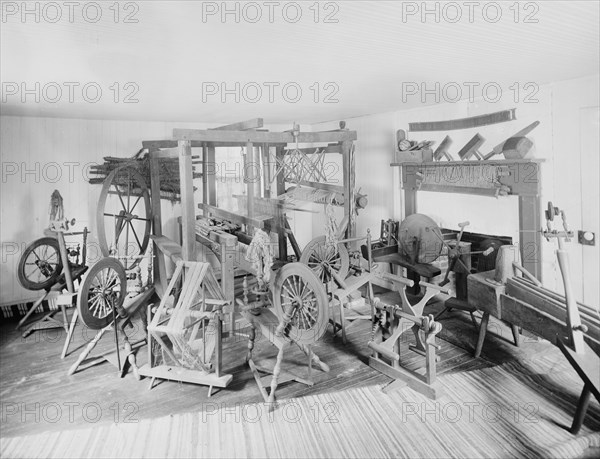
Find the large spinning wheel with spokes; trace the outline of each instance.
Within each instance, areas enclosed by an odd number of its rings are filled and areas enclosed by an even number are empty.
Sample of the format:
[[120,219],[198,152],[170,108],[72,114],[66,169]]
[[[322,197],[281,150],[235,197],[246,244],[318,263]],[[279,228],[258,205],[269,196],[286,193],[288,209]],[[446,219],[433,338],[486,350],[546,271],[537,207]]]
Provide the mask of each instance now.
[[130,166],[123,166],[112,171],[104,181],[97,209],[97,218],[98,238],[102,254],[106,257],[110,256],[118,258],[126,269],[130,269],[139,263],[148,246],[152,220],[148,188],[142,175],[134,168]]
[[300,258],[300,262],[306,265],[310,268],[323,284],[328,284],[332,279],[332,271],[343,280],[347,276],[349,268],[349,255],[344,243],[328,244],[324,235],[312,239],[307,245],[303,251]]
[[322,337],[326,330],[329,320],[328,298],[322,283],[308,267],[300,263],[290,263],[280,269],[275,278],[272,291],[275,311],[281,322],[280,328],[284,335],[300,345],[309,345],[314,343]]
[[110,324],[116,314],[125,315],[122,307],[127,291],[127,283],[125,270],[120,262],[113,258],[103,258],[90,268],[82,280],[78,295],[77,306],[80,316],[85,325],[92,329],[97,330],[103,329]]

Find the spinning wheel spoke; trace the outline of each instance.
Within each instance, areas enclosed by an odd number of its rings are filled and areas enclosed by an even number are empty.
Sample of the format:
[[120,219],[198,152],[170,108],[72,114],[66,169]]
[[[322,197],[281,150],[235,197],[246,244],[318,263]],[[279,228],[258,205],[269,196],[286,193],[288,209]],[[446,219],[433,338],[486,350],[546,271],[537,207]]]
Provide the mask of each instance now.
[[295,295],[294,294],[294,293],[290,291],[290,290],[286,285],[282,285],[282,288],[284,288],[288,294],[290,299],[293,299]]
[[114,187],[119,198],[122,208],[122,209],[126,211],[126,207],[124,202],[122,198],[122,196],[117,184],[114,184]]
[[141,200],[142,196],[141,194],[140,196],[138,196],[135,202],[131,208],[130,211],[130,213],[132,213],[139,202]]
[[139,248],[140,247],[142,246],[142,245],[137,234],[133,225],[131,222],[128,222],[129,225],[135,238]]

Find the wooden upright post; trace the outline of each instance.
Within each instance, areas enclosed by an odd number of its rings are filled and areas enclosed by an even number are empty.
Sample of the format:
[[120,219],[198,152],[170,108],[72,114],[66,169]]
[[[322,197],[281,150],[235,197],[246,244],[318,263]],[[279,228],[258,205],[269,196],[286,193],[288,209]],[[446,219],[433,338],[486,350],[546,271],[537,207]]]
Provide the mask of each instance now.
[[[278,233],[278,243],[279,259],[282,261],[287,261],[288,254],[287,253],[287,237],[285,231],[280,230]],[[276,177],[276,193],[278,197],[286,192],[285,188],[284,171],[281,171]],[[276,152],[277,164],[281,164],[284,159],[285,152],[284,151],[284,146],[278,145],[276,148]],[[278,213],[280,213],[282,209],[278,209]]]
[[209,168],[208,159],[208,149],[206,143],[202,147],[202,202],[205,204],[209,204],[209,195],[208,166]]
[[353,142],[349,140],[340,142],[340,149],[343,160],[343,175],[344,197],[344,214],[348,219],[348,224],[345,237],[348,238],[354,238],[356,233],[355,210],[354,194],[355,184],[355,166],[354,151],[352,147]]
[[541,271],[542,273],[541,252],[541,241],[542,235],[540,229],[542,228],[540,199],[539,196],[519,196],[519,233],[522,265],[539,280],[542,280]]
[[195,261],[195,221],[193,181],[192,163],[191,142],[186,140],[179,140],[178,144],[181,197],[182,221],[181,219],[182,231],[182,251],[183,259],[187,261]]
[[[158,237],[162,236],[162,223],[161,208],[160,185],[160,167],[159,160],[156,154],[158,150],[149,151],[150,173],[150,186],[152,214],[152,234]],[[157,247],[155,247],[153,261],[154,284],[156,289],[161,292],[166,288],[166,269],[164,257],[160,256]],[[159,285],[160,282],[165,282],[165,285]]]
[[[253,142],[246,142],[246,151],[243,174],[246,182],[247,194],[247,215],[250,219],[254,218],[255,213],[254,210],[255,182],[256,178],[254,173],[256,165],[255,160]],[[252,236],[253,232],[249,227],[247,232]]]
[[217,206],[216,187],[216,161],[215,148],[214,144],[209,144],[205,147],[206,157],[206,161],[203,166],[205,172],[207,176],[208,195],[208,204],[213,206]]
[[270,152],[270,148],[269,144],[263,144],[261,150],[262,155],[263,173],[263,192],[265,198],[271,198],[271,192],[270,188],[271,182],[271,173]]

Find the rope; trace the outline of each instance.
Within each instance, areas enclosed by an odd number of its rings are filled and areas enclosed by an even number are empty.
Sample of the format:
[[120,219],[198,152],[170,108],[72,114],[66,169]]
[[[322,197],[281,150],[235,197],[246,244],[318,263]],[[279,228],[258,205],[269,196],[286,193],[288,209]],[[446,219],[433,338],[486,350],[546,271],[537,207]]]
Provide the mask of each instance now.
[[256,231],[245,255],[245,259],[251,263],[257,274],[257,279],[260,289],[269,282],[273,263],[273,258],[271,250],[271,241],[269,235],[264,231],[260,229],[256,229]]
[[335,216],[334,208],[330,200],[325,207],[326,221],[324,226],[325,232],[326,244],[330,246],[337,246],[338,240],[338,236],[339,230],[338,225]]
[[50,225],[52,222],[61,221],[64,219],[64,215],[63,198],[58,190],[54,190],[51,196],[49,211],[50,219]]

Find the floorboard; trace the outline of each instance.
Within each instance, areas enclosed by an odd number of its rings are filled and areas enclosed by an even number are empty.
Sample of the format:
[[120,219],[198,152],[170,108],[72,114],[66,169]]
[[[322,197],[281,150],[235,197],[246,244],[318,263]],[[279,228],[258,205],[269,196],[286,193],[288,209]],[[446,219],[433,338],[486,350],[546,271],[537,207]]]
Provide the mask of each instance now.
[[[13,436],[119,422],[125,423],[172,414],[214,410],[218,407],[261,401],[261,396],[251,373],[245,362],[247,339],[236,335],[224,340],[224,372],[233,374],[233,380],[229,387],[216,391],[209,399],[207,387],[169,381],[159,382],[149,391],[149,379],[137,381],[130,372],[121,379],[115,367],[106,362],[68,376],[66,372],[95,333],[78,324],[68,357],[63,360],[59,358],[64,338],[62,330],[37,331],[25,339],[14,328],[16,323],[6,322],[0,325],[0,369],[3,436]],[[570,367],[555,347],[530,335],[523,335],[521,347],[513,346],[510,328],[491,318],[488,335],[480,358],[472,358],[478,333],[468,314],[460,311],[452,311],[441,318],[443,328],[438,341],[441,345],[438,375],[482,369],[507,362],[519,362],[526,371],[570,371]],[[340,336],[333,336],[331,328],[313,349],[331,368],[327,374],[312,366],[313,386],[290,382],[280,385],[277,391],[278,399],[325,394],[356,387],[387,385],[392,380],[367,365],[370,349],[366,346],[371,334],[370,321],[357,320],[347,325],[348,344],[344,345]],[[254,351],[255,360],[263,367],[273,367],[277,349],[263,337],[258,336]],[[413,333],[409,329],[401,345],[401,356],[407,367],[416,368],[424,363],[424,358],[408,350]],[[295,346],[286,356],[283,368],[293,368],[298,374],[306,374],[306,356]],[[106,333],[92,355],[97,355],[114,349],[114,334]],[[141,323],[138,319],[128,332],[131,342],[144,337]],[[435,302],[424,309],[426,314],[440,312],[443,305]],[[139,366],[146,362],[147,350],[144,346],[137,355]]]

